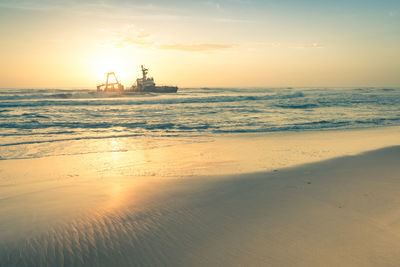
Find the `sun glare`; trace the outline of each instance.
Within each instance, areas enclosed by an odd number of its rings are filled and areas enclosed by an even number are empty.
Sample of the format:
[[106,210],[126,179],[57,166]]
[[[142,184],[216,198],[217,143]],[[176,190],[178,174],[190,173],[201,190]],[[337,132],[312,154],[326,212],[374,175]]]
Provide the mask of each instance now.
[[132,60],[125,55],[125,56],[121,53],[117,53],[109,53],[101,55],[95,55],[92,61],[93,63],[93,73],[96,78],[97,82],[104,82],[106,78],[107,72],[114,72],[119,82],[126,83],[132,82],[136,75],[133,68],[135,64]]

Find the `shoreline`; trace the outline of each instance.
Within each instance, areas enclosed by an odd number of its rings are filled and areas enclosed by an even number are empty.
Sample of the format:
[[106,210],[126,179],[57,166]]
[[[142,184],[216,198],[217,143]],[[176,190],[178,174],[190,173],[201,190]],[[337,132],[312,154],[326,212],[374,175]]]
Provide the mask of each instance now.
[[88,155],[57,156],[35,159],[0,161],[0,218],[0,261],[8,266],[21,265],[72,264],[78,266],[105,266],[116,263],[121,266],[140,265],[197,266],[236,265],[289,265],[306,266],[395,265],[400,262],[400,250],[396,245],[400,240],[400,214],[396,211],[400,203],[400,180],[398,176],[400,172],[400,127],[388,129],[375,129],[361,133],[357,131],[325,133],[317,132],[311,133],[252,137],[246,136],[217,138],[206,143],[191,143],[131,152],[112,152]]
[[[321,142],[320,148],[327,145],[327,140],[323,140],[326,137],[334,141],[345,142],[350,138],[354,140],[363,139],[373,140],[373,144],[364,144],[364,147],[359,146],[355,149],[346,149],[349,151],[342,151],[338,150],[335,154],[328,157],[322,158],[322,160],[338,156],[351,155],[383,147],[400,144],[396,139],[400,134],[400,126],[381,126],[383,127],[348,129],[326,129],[310,130],[288,131],[265,132],[216,134],[193,136],[175,137],[153,136],[146,137],[142,136],[125,136],[109,137],[105,138],[105,143],[113,143],[109,150],[80,153],[48,155],[23,158],[0,158],[0,166],[6,162],[21,161],[25,161],[60,158],[77,158],[94,157],[94,155],[121,154],[119,155],[132,154],[134,149],[125,149],[124,146],[131,142],[135,145],[137,150],[144,151],[158,150],[165,152],[172,147],[178,148],[183,145],[183,149],[187,146],[198,144],[217,143],[216,148],[211,149],[215,151],[226,148],[217,146],[224,140],[236,140],[241,142],[246,140],[255,139],[259,140],[263,139],[270,142],[275,141],[292,139],[295,141],[288,144],[288,148],[296,142],[303,141],[310,141],[306,138],[318,138]],[[162,145],[151,146],[152,139]],[[318,159],[311,161],[301,162],[300,164],[309,162],[318,161]],[[125,141],[120,144],[117,143],[120,139]],[[296,164],[292,163],[284,167],[289,167]],[[387,140],[374,140],[372,139],[381,138]],[[83,141],[81,140],[64,140],[67,141]],[[376,135],[369,138],[368,135]],[[255,169],[249,169],[250,173]],[[230,145],[235,145],[233,141]]]

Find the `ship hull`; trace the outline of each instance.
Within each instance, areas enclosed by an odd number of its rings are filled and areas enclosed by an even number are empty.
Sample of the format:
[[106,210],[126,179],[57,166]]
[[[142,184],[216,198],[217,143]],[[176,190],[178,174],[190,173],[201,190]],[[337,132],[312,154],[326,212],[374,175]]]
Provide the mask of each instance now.
[[163,93],[176,93],[178,89],[178,87],[172,86],[147,86],[143,88],[132,87],[129,91],[134,92],[146,92]]

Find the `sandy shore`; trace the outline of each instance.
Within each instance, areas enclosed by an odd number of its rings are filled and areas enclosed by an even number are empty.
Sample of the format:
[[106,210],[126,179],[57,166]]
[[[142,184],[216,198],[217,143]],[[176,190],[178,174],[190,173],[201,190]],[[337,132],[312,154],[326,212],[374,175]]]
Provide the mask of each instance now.
[[89,155],[71,155],[34,159],[0,161],[0,266],[7,266],[398,266],[400,262],[400,141],[400,128],[371,130],[258,135],[242,135],[223,137],[130,152],[120,152]]

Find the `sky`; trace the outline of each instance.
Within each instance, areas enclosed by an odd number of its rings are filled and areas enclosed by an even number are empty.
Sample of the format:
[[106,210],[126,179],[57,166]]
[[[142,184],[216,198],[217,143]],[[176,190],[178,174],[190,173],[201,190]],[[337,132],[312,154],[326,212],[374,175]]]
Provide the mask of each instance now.
[[145,65],[158,84],[175,85],[182,87],[310,87],[400,86],[400,0],[337,0],[333,1],[297,0],[231,0],[193,1],[173,0],[165,1],[105,0],[101,1],[89,0],[76,1],[54,0],[0,0],[0,88],[92,88],[105,81],[107,72],[114,71],[125,86],[130,86],[140,74],[140,65]]

